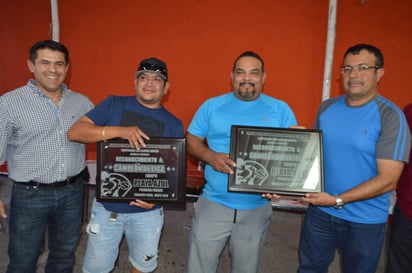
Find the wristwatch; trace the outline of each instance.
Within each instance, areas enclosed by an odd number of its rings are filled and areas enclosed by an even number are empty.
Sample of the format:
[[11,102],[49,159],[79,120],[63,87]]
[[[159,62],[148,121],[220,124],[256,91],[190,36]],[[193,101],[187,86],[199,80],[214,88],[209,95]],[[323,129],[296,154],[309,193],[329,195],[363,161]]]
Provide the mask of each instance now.
[[336,200],[336,205],[333,207],[337,209],[342,209],[344,207],[344,203],[340,196],[338,195],[335,196]]

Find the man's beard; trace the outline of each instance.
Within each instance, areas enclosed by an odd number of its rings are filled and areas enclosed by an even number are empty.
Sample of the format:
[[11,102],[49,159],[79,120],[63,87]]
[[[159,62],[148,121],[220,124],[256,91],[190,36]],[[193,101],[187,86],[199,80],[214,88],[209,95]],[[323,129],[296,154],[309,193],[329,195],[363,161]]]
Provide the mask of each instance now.
[[[237,94],[238,94],[240,98],[247,100],[248,100],[254,97],[256,93],[255,84],[250,82],[243,82],[239,84],[239,89],[238,87]],[[242,90],[242,86],[245,86],[243,85],[247,85],[247,86],[243,88],[243,92]]]

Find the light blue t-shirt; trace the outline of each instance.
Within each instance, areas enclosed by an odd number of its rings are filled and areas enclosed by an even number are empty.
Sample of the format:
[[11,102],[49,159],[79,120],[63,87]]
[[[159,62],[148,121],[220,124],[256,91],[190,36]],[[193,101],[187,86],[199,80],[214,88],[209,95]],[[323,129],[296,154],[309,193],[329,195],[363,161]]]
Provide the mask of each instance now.
[[[191,134],[199,137],[206,138],[209,148],[214,151],[229,154],[230,147],[231,125],[271,127],[286,128],[296,125],[296,119],[290,107],[284,102],[261,93],[257,100],[249,101],[243,101],[237,98],[233,92],[216,97],[211,98],[204,102],[197,111],[187,130]],[[214,170],[210,165],[206,164],[205,169],[205,178],[206,182],[202,194],[205,198],[230,208],[246,210],[253,209],[266,204],[268,200],[259,194],[228,192],[228,175]]]

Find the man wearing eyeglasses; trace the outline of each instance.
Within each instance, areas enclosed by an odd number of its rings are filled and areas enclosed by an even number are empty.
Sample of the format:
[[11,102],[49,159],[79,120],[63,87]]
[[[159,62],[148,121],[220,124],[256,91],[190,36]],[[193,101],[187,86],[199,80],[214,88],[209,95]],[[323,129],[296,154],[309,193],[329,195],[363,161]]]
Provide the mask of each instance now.
[[391,192],[395,189],[402,170],[409,157],[411,137],[405,117],[401,110],[390,101],[378,94],[378,84],[384,74],[384,64],[382,52],[372,45],[358,44],[348,49],[344,55],[341,71],[343,87],[347,94],[324,101],[320,106],[314,128],[323,130],[324,160],[324,182],[325,191],[320,193],[308,193],[302,200],[311,203],[305,217],[302,229],[299,252],[299,273],[325,273],[334,259],[336,248],[340,250],[343,269],[343,273],[374,273],[381,255],[389,209]]
[[[156,58],[149,58],[141,61],[135,74],[135,88],[136,94],[132,96],[110,96],[81,118],[75,123],[68,133],[69,139],[86,143],[104,141],[116,138],[128,140],[130,146],[139,149],[145,146],[145,141],[153,137],[184,137],[183,123],[161,105],[161,100],[168,91],[169,87],[167,66],[164,62]],[[155,270],[157,266],[158,246],[164,219],[162,206],[138,200],[127,203],[98,202],[94,199],[91,211],[91,218],[87,228],[88,240],[83,266],[83,273],[102,273],[111,272],[114,267],[118,254],[120,242],[124,233],[129,249],[129,260],[132,265],[132,273],[151,272]]]

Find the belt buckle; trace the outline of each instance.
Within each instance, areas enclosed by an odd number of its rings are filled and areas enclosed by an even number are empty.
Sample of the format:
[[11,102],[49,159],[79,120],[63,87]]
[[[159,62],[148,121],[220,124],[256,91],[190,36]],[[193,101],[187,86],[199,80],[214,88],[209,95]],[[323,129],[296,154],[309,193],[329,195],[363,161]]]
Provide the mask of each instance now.
[[64,183],[64,186],[70,185],[73,181],[74,183],[73,178],[75,177],[67,177],[69,178],[64,179],[66,180],[60,181]]

